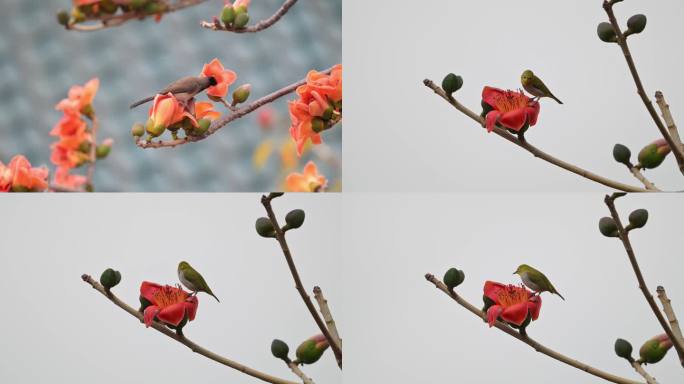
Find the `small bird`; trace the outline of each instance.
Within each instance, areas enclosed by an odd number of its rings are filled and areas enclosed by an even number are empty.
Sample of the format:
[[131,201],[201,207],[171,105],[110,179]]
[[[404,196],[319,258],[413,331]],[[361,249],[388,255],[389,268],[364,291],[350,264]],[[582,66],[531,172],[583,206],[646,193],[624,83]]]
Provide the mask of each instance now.
[[521,76],[521,82],[525,90],[531,94],[538,98],[546,97],[550,97],[556,101],[560,104],[564,104],[558,98],[554,96],[541,79],[534,75],[533,71],[529,70],[525,70]]
[[536,293],[547,292],[558,295],[564,300],[564,298],[555,288],[545,275],[538,270],[526,264],[521,264],[513,274],[518,274],[521,278],[525,286],[526,286]]
[[[165,94],[172,93],[180,102],[186,102],[206,89],[217,84],[215,77],[201,77],[189,76],[177,80],[169,84],[163,89],[158,92],[158,94]],[[138,106],[153,100],[155,96],[151,96],[140,100],[130,105],[130,110]]]
[[181,261],[178,266],[178,276],[182,284],[196,295],[199,292],[204,292],[212,296],[219,302],[219,300],[213,293],[202,276],[192,267],[186,261]]

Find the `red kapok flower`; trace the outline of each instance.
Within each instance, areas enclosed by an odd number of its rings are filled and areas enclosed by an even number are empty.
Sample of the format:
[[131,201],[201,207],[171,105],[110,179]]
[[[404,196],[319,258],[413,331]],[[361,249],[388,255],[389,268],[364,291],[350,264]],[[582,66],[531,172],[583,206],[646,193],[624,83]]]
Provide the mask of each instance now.
[[327,186],[327,180],[324,175],[319,174],[316,164],[312,161],[310,161],[305,165],[303,173],[292,173],[287,176],[286,181],[286,187],[289,192],[319,192]]
[[149,133],[151,128],[155,132],[163,132],[165,128],[175,123],[182,121],[184,117],[188,117],[194,122],[194,117],[185,109],[172,93],[164,94],[156,94],[152,107],[149,112],[148,131]]
[[176,327],[187,318],[188,322],[194,320],[198,305],[198,301],[196,296],[192,296],[187,292],[180,288],[167,285],[163,286],[150,282],[145,281],[141,284],[140,291],[140,296],[150,303],[144,310],[144,323],[148,328],[155,319],[168,325]]
[[213,110],[213,104],[210,102],[197,102],[194,104],[195,112],[195,118],[198,120],[203,119],[215,120],[221,116],[220,112]]
[[208,88],[206,93],[210,96],[221,98],[224,98],[228,92],[229,86],[235,81],[237,77],[236,73],[230,70],[226,70],[218,59],[214,58],[210,63],[204,65],[200,76],[213,77],[216,81],[217,84]]
[[488,132],[492,131],[497,123],[508,129],[518,132],[528,124],[533,127],[536,123],[540,109],[540,105],[537,101],[533,101],[521,92],[517,92],[508,90],[506,91],[496,88],[485,86],[482,93],[482,101],[493,109],[486,113],[486,127]]
[[16,155],[11,160],[9,164],[5,167],[0,161],[0,192],[7,192],[11,190],[18,191],[42,191],[46,189],[48,185],[47,180],[49,171],[46,167],[33,168],[28,160],[22,155]]
[[332,69],[330,74],[327,74],[313,70],[309,71],[306,77],[307,83],[297,89],[297,92],[300,96],[311,91],[316,91],[320,94],[334,101],[338,101],[342,99],[342,64],[337,64]]
[[490,281],[486,281],[484,287],[484,296],[491,301],[489,308],[486,310],[487,318],[490,328],[499,318],[510,324],[520,326],[531,316],[531,320],[536,320],[539,315],[541,307],[541,297],[528,290],[522,286],[508,285]]
[[309,105],[301,101],[290,101],[288,104],[290,116],[292,124],[289,130],[290,134],[297,145],[297,152],[300,157],[302,153],[304,146],[309,139],[315,144],[320,144],[322,141],[320,134],[314,131],[313,128],[312,123],[314,116],[311,115]]
[[68,98],[62,100],[57,104],[56,109],[61,111],[74,110],[88,115],[91,113],[86,109],[91,105],[99,87],[99,78],[93,78],[84,85],[83,86],[77,85],[71,87],[68,93]]

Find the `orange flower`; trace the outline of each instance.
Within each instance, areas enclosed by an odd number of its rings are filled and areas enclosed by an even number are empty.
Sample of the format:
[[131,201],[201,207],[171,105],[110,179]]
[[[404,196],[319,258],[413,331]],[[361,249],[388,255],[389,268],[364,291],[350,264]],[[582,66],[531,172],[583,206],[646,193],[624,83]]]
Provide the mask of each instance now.
[[194,121],[192,115],[185,110],[178,100],[170,93],[165,95],[157,94],[154,100],[153,106],[150,110],[150,119],[148,124],[156,130],[161,129],[161,133],[167,127],[175,123],[182,121],[184,117],[188,117]]
[[10,190],[17,191],[44,191],[47,187],[48,169],[44,167],[33,168],[28,160],[22,155],[15,155],[6,167],[0,161],[0,192],[6,192]]
[[[236,0],[232,7],[236,8],[241,7],[248,8],[251,1],[252,0]],[[229,1],[225,4],[229,4],[230,3]]]
[[102,0],[72,0],[74,6],[79,6],[93,4],[98,3]]
[[195,102],[195,118],[198,120],[205,118],[213,121],[217,119],[221,116],[220,112],[213,110],[213,104],[209,102]]
[[90,154],[80,151],[80,142],[74,139],[68,139],[66,140],[62,140],[51,145],[52,151],[50,161],[59,167],[73,168],[77,167],[90,160]]
[[74,113],[74,110],[65,110],[63,117],[60,120],[53,128],[49,135],[63,137],[80,135],[86,131],[86,123],[82,120],[78,114]]
[[69,174],[70,168],[66,167],[58,167],[55,173],[54,182],[57,185],[68,188],[73,189],[79,189],[87,182],[87,178],[83,175]]
[[84,86],[76,85],[71,87],[68,93],[68,98],[62,100],[57,104],[56,109],[62,111],[73,110],[89,115],[91,111],[88,111],[96,94],[99,87],[99,78],[93,78],[87,82]]
[[210,96],[221,98],[224,98],[228,92],[229,86],[235,81],[237,77],[236,73],[230,70],[226,70],[218,59],[214,58],[210,63],[204,65],[200,76],[212,77],[216,80],[217,84],[208,88],[206,93]]
[[286,187],[289,192],[319,192],[326,188],[327,184],[327,180],[323,175],[319,174],[316,164],[312,161],[310,161],[305,165],[303,173],[292,173],[287,176],[286,181]]
[[342,65],[338,64],[333,67],[329,75],[324,73],[313,70],[309,71],[306,78],[307,82],[305,85],[299,87],[297,90],[298,95],[304,99],[306,98],[306,94],[312,91],[316,91],[321,95],[326,97],[334,101],[338,101],[342,99]]
[[297,152],[300,157],[302,153],[304,146],[309,139],[315,144],[320,144],[322,141],[320,134],[314,131],[312,125],[313,116],[311,115],[309,107],[307,104],[300,101],[290,101],[288,104],[292,124],[289,131],[297,146]]

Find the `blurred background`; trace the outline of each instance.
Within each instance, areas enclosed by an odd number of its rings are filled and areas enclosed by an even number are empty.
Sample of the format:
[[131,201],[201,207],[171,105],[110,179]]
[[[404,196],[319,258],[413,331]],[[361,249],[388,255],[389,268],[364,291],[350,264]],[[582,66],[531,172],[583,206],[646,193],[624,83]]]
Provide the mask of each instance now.
[[[54,173],[54,168],[50,162],[50,145],[55,139],[48,134],[61,115],[53,106],[65,96],[72,85],[84,83],[92,77],[100,77],[100,88],[93,104],[101,122],[99,138],[111,137],[116,141],[109,158],[98,163],[94,183],[97,191],[260,191],[281,189],[284,178],[290,171],[300,172],[308,160],[313,159],[329,182],[329,190],[339,190],[341,173],[341,125],[323,133],[324,146],[297,159],[288,132],[289,122],[287,96],[272,104],[273,122],[270,129],[261,128],[257,120],[258,111],[231,123],[209,139],[175,148],[155,149],[139,149],[130,134],[132,124],[147,120],[147,107],[131,110],[127,107],[132,101],[151,94],[179,77],[199,74],[203,65],[215,57],[239,76],[233,87],[246,83],[252,83],[252,100],[304,78],[309,69],[322,70],[341,62],[341,0],[300,1],[277,23],[267,30],[253,34],[236,34],[199,28],[199,23],[220,13],[223,1],[215,0],[165,15],[159,24],[149,18],[143,21],[132,21],[119,27],[93,32],[67,31],[56,22],[55,12],[71,7],[71,0],[4,0],[0,14],[0,114],[3,118],[0,127],[0,161],[6,163],[16,154],[25,154],[34,165],[47,165]],[[282,5],[282,0],[257,0],[249,8],[251,23],[269,17]]]

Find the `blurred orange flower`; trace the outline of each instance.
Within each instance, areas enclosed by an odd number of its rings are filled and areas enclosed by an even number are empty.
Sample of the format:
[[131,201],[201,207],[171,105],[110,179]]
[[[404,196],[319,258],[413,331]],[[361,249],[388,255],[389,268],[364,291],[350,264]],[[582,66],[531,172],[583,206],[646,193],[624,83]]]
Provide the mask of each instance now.
[[200,76],[212,77],[216,80],[217,84],[208,88],[206,93],[210,96],[221,98],[224,98],[228,92],[229,87],[237,78],[236,73],[230,70],[226,70],[218,59],[214,58],[210,63],[204,65]]
[[310,161],[305,165],[303,173],[292,173],[287,176],[286,181],[286,188],[288,192],[320,192],[326,188],[327,184],[327,180],[324,175],[319,174],[316,164],[312,161]]
[[308,105],[300,101],[290,101],[288,104],[291,122],[292,124],[289,131],[297,146],[297,154],[301,156],[304,146],[308,140],[315,144],[320,144],[322,141],[320,134],[314,131],[312,126],[313,116],[310,114]]
[[60,186],[72,189],[79,189],[87,182],[87,178],[84,175],[70,174],[70,168],[66,167],[58,167],[55,172],[54,183]]
[[213,104],[210,102],[195,102],[195,117],[197,120],[205,118],[213,121],[217,119],[221,116],[220,112],[213,110]]
[[33,168],[30,162],[22,155],[16,155],[11,159],[10,163],[6,166],[0,162],[0,192],[17,191],[44,191],[48,185],[47,180],[49,171],[46,167]]
[[155,128],[160,127],[165,128],[175,123],[180,121],[185,117],[190,117],[194,122],[194,119],[190,113],[189,114],[171,92],[165,95],[157,94],[155,97],[152,108],[150,110],[149,114],[150,116],[148,124]]
[[57,104],[56,109],[61,111],[74,110],[89,116],[92,112],[88,110],[91,106],[93,100],[99,88],[99,78],[93,78],[84,85],[83,86],[75,85],[71,87],[68,93],[68,98],[62,100]]

